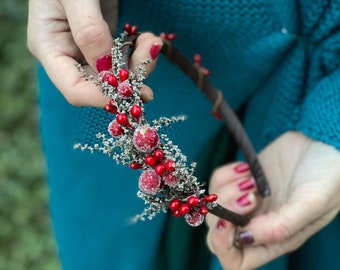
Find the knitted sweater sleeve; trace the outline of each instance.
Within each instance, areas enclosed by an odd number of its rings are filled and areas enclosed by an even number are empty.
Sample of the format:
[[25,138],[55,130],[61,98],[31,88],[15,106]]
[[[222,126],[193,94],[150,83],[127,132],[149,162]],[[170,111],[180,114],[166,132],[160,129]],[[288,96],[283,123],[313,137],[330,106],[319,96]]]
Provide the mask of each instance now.
[[303,27],[302,32],[306,40],[308,60],[307,65],[307,75],[305,79],[306,89],[299,113],[297,125],[297,129],[313,139],[321,141],[334,146],[340,150],[340,5],[339,1],[328,1],[320,0],[311,5],[310,1],[304,0],[300,0],[300,9],[303,16],[302,23]]
[[321,79],[307,95],[301,107],[300,116],[300,120],[297,125],[297,129],[313,139],[321,141],[334,146],[340,150],[340,67],[331,74]]

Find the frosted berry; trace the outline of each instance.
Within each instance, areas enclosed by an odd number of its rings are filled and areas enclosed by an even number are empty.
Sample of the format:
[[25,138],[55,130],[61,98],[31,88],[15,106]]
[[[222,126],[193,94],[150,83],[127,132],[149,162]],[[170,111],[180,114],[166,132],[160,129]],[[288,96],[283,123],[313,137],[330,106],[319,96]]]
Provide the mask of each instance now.
[[155,171],[151,169],[143,172],[139,178],[139,189],[146,194],[152,195],[156,195],[161,189],[161,177],[154,172]]
[[174,187],[178,185],[179,181],[178,177],[170,173],[168,173],[163,176],[164,185],[165,184],[170,187]]
[[123,82],[128,79],[129,75],[129,71],[126,69],[121,69],[119,73],[120,81]]
[[170,201],[169,205],[169,209],[171,209],[173,211],[178,210],[181,205],[181,201],[178,199],[174,199]]
[[117,88],[118,94],[123,98],[127,98],[132,96],[133,92],[131,84],[127,82],[122,82],[124,83],[120,83]]
[[133,141],[134,145],[139,151],[144,152],[149,152],[153,150],[158,146],[159,140],[159,136],[156,130],[148,125],[144,125],[139,127],[135,130],[133,137]]
[[185,219],[188,224],[194,227],[196,227],[202,224],[205,218],[205,215],[202,215],[200,212],[196,211],[191,211],[190,213],[185,215]]
[[124,131],[120,124],[115,120],[111,121],[108,127],[108,132],[109,132],[111,136],[116,137],[118,137],[124,134]]
[[166,171],[166,166],[165,168],[164,164],[159,164],[155,166],[154,170],[157,175],[163,175]]
[[106,77],[109,75],[113,75],[112,72],[111,72],[107,70],[102,70],[104,71],[100,71],[97,76],[99,76],[97,77],[103,81],[106,81]]

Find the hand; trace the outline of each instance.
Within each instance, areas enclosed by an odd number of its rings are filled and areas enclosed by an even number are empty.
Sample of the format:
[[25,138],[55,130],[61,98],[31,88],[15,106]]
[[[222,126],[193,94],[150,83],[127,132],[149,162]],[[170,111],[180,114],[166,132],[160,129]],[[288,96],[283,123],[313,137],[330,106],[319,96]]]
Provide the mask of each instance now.
[[[219,194],[219,201],[223,206],[243,214],[252,213],[253,218],[249,224],[240,229],[211,215],[206,218],[209,227],[208,242],[210,248],[218,257],[224,269],[253,269],[265,264],[270,261],[301,246],[307,239],[329,223],[339,213],[340,205],[340,198],[338,194],[340,189],[340,154],[338,150],[326,144],[312,140],[297,132],[287,132],[272,143],[260,153],[259,158],[272,189],[272,195],[262,200],[253,195],[257,192],[250,186],[248,191],[239,191],[236,184],[250,177],[250,171],[234,172],[235,164],[225,166],[217,170],[212,177],[210,192]],[[247,194],[247,200],[243,200],[244,206],[235,203],[236,195]]]
[[[33,55],[42,63],[48,75],[52,81],[70,103],[77,106],[95,106],[102,107],[108,102],[107,97],[104,97],[93,83],[85,80],[74,66],[76,62],[83,64],[85,70],[92,75],[97,73],[96,64],[97,59],[109,54],[113,43],[113,39],[108,25],[103,17],[99,0],[29,0],[29,7],[28,34],[28,46]],[[150,57],[150,48],[156,44],[162,46],[162,40],[150,34],[144,34],[139,37],[136,43],[136,49],[131,58],[130,68],[140,65],[140,61]],[[106,17],[114,17],[117,12],[117,5],[106,2],[105,9]],[[142,91],[143,98],[147,100],[152,98],[152,92],[146,85]],[[147,67],[149,74],[155,66],[155,61]],[[115,29],[116,26],[112,19],[109,24]]]

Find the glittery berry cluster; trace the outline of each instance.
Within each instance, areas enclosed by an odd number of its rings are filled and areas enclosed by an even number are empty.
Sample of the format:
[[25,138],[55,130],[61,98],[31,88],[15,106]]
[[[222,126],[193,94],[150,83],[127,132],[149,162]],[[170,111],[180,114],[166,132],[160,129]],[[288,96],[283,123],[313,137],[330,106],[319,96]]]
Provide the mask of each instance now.
[[[145,116],[143,102],[140,96],[143,83],[146,73],[146,65],[150,63],[152,59],[146,59],[133,71],[127,69],[127,58],[121,50],[127,45],[125,41],[130,31],[125,31],[119,38],[115,39],[115,44],[111,51],[111,57],[106,61],[111,64],[99,70],[98,78],[94,81],[100,88],[101,93],[110,98],[110,102],[103,108],[114,117],[108,125],[107,132],[101,132],[96,135],[103,142],[92,146],[85,144],[77,144],[74,148],[86,149],[92,151],[98,150],[112,157],[117,163],[129,166],[132,169],[141,171],[138,183],[139,190],[137,195],[145,201],[147,206],[141,214],[136,216],[134,220],[145,220],[145,217],[151,219],[162,211],[166,213],[169,208],[175,217],[184,216],[187,223],[193,226],[199,226],[204,220],[205,216],[216,204],[217,195],[213,194],[207,195],[194,176],[195,162],[188,166],[186,156],[182,154],[180,149],[162,132],[166,127],[175,122],[185,120],[182,116],[169,118],[165,117],[149,122]],[[79,64],[78,69],[84,74]]]

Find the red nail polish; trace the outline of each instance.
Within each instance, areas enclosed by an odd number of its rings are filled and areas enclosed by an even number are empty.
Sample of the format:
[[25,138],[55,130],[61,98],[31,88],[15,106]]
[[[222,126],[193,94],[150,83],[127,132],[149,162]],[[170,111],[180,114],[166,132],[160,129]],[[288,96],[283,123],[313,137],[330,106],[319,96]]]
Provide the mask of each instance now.
[[254,188],[255,184],[255,182],[254,178],[250,178],[250,179],[245,180],[242,182],[238,184],[238,186],[240,190],[240,191],[244,191],[249,190],[253,188]]
[[254,239],[251,233],[247,231],[242,231],[244,232],[239,232],[239,233],[236,238],[236,242],[238,245],[239,246],[245,245],[249,245],[254,243]]
[[237,199],[237,201],[236,201],[239,206],[243,207],[247,206],[251,204],[251,201],[249,197],[250,194],[248,193],[244,195]]
[[250,168],[248,163],[242,163],[240,164],[239,164],[234,167],[234,171],[238,173],[242,173],[248,171]]
[[97,59],[96,62],[96,67],[99,73],[100,72],[106,70],[108,70],[107,71],[112,69],[112,59],[111,55],[104,55],[104,56]]
[[226,221],[221,219],[219,219],[216,226],[218,230],[225,229],[226,227]]
[[157,58],[158,54],[159,54],[162,47],[161,45],[156,45],[156,44],[152,46],[150,50],[150,55],[153,60]]

